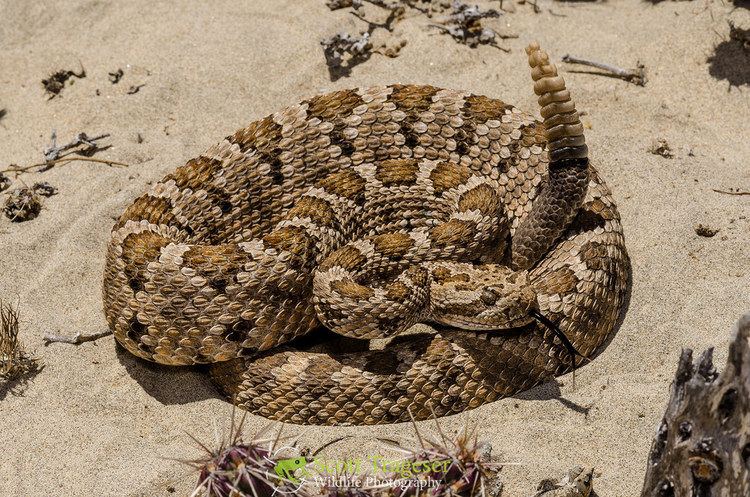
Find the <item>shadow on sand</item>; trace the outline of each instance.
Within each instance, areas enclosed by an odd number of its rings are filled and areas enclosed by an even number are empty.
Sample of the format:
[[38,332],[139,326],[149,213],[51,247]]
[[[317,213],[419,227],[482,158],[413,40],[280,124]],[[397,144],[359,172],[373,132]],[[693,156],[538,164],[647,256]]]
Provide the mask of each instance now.
[[164,405],[181,405],[212,398],[223,399],[217,390],[213,387],[207,374],[207,367],[194,367],[186,366],[180,367],[162,365],[143,360],[132,355],[123,347],[118,344],[116,350],[118,359],[125,368],[130,376],[137,381],[146,392]]

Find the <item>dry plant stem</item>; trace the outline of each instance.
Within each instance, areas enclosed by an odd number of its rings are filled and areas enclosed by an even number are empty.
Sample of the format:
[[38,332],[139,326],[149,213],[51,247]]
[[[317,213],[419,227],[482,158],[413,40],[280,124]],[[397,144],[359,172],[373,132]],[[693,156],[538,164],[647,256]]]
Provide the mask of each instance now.
[[567,63],[584,65],[603,70],[629,82],[642,86],[645,86],[645,75],[642,68],[635,70],[627,70],[605,63],[580,58],[566,54],[561,60]]
[[43,368],[37,360],[27,354],[18,338],[19,326],[19,315],[17,307],[0,300],[0,381],[0,401],[4,398],[7,393],[19,393],[26,382]]
[[0,300],[0,376],[12,375],[18,364],[21,349],[18,341],[19,321],[17,308]]
[[112,331],[106,331],[85,335],[86,334],[77,333],[71,337],[60,335],[48,334],[43,337],[46,346],[52,343],[66,343],[75,345],[79,345],[85,342],[94,341],[112,334]]
[[4,170],[0,170],[0,173],[14,173],[16,177],[20,174],[29,171],[34,168],[42,167],[49,168],[55,165],[59,165],[74,161],[82,161],[100,163],[112,166],[129,167],[129,165],[121,162],[110,160],[76,156],[74,157],[64,157],[47,162],[38,163],[22,167],[16,166],[12,166]]
[[712,189],[714,192],[722,194],[738,196],[750,196],[750,191],[735,191],[737,192],[728,191],[717,189]]

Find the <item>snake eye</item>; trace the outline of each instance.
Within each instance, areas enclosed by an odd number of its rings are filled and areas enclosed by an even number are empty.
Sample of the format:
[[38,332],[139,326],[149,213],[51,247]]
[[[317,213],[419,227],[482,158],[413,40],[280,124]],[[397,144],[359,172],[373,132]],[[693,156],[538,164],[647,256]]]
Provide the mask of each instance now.
[[486,305],[492,305],[496,303],[499,297],[497,290],[492,287],[485,287],[482,291],[480,295],[480,300]]

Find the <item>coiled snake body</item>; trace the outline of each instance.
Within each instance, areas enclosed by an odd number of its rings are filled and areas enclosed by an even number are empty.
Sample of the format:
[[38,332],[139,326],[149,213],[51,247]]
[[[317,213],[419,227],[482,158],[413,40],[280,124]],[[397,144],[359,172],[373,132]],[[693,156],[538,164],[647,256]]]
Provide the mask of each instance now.
[[[176,365],[212,363],[211,377],[235,404],[269,418],[304,424],[373,424],[421,419],[460,412],[523,390],[572,368],[573,361],[557,336],[530,316],[536,312],[555,323],[581,354],[592,355],[611,335],[625,298],[628,262],[619,216],[608,189],[588,161],[583,129],[562,78],[536,43],[527,50],[544,123],[498,100],[429,86],[397,85],[338,91],[307,100],[248,125],[165,178],[129,206],[113,228],[106,261],[103,290],[105,314],[117,340],[134,355],[160,363]],[[364,339],[391,337],[423,320],[439,324],[438,332],[396,336],[384,348],[371,350]],[[320,343],[315,351],[299,348],[296,338],[321,332],[321,325],[349,339]]]

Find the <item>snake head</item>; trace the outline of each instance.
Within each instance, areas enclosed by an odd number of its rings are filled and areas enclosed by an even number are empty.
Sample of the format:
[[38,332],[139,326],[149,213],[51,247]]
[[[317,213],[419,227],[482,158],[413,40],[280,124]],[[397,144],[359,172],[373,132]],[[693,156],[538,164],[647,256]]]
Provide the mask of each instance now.
[[489,330],[508,329],[526,325],[533,320],[530,311],[537,308],[537,295],[529,281],[527,271],[514,271],[506,266],[491,264],[479,265],[441,262],[434,264],[432,273],[433,281],[430,290],[432,320],[445,325],[474,330]]

